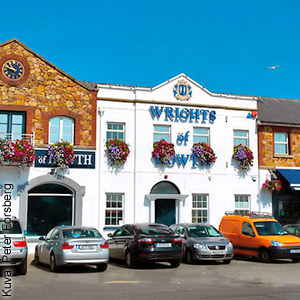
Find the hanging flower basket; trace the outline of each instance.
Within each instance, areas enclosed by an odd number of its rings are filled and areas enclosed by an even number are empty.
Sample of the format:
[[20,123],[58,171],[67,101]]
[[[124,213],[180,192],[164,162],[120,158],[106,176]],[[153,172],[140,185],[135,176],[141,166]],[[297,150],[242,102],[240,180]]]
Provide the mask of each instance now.
[[201,143],[197,143],[193,144],[192,151],[192,152],[198,159],[201,163],[213,163],[215,162],[217,158],[214,152],[210,146],[206,143],[202,142]]
[[153,145],[152,158],[156,159],[159,163],[164,164],[164,165],[169,164],[174,160],[175,156],[174,144],[168,142],[163,139],[161,140],[153,143]]
[[0,137],[0,165],[14,165],[20,167],[18,168],[31,167],[35,159],[35,152],[34,148],[28,141],[22,140],[11,141],[6,139],[1,139]]
[[109,159],[114,166],[119,166],[125,164],[125,163],[130,152],[129,147],[130,146],[123,141],[118,139],[114,139],[107,142],[105,151]]
[[264,190],[271,191],[277,193],[279,193],[281,191],[282,187],[282,182],[279,180],[271,180],[265,179],[267,180],[263,183],[262,187]]
[[236,159],[238,161],[239,165],[240,168],[245,171],[249,170],[252,165],[253,167],[253,162],[254,156],[253,158],[253,153],[248,147],[241,144],[234,146],[234,149],[232,158]]
[[68,169],[70,165],[74,162],[75,159],[73,146],[67,141],[61,141],[56,143],[49,146],[47,150],[47,153],[51,160],[56,164],[57,168],[58,168],[64,171]]

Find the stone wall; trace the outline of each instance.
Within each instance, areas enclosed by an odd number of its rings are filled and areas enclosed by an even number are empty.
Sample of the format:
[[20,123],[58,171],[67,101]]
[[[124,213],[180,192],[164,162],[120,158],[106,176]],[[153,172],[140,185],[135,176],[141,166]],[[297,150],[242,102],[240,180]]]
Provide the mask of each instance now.
[[[259,167],[275,167],[273,166],[281,167],[279,166],[288,167],[300,167],[300,128],[292,127],[260,126],[258,134],[259,154]],[[289,134],[289,155],[282,155],[274,154],[274,132],[284,132]]]
[[55,115],[61,115],[68,116],[74,119],[75,134],[74,135],[74,146],[87,148],[96,146],[96,91],[91,90],[80,83],[38,55],[15,39],[11,41],[0,45],[0,59],[4,58],[10,55],[18,55],[28,62],[30,70],[29,75],[25,82],[15,86],[6,83],[0,80],[0,109],[5,110],[26,111],[26,134],[36,133],[36,146],[42,146],[48,144],[48,131],[49,118]]

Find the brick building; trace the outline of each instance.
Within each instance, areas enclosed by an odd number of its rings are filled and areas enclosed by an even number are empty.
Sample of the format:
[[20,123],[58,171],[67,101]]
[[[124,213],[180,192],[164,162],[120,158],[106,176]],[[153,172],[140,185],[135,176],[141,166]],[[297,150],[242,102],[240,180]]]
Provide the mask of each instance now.
[[260,180],[261,186],[267,179],[280,180],[282,183],[282,189],[278,193],[261,189],[260,192],[260,201],[262,205],[261,210],[268,210],[273,213],[275,217],[283,223],[297,223],[300,219],[300,121],[299,117],[300,105],[300,100],[271,98],[262,97],[258,99],[258,110],[259,114],[258,127],[258,136]]
[[[19,168],[13,165],[0,165],[0,190],[2,194],[8,193],[12,194],[11,209],[11,214],[19,217],[23,227],[28,229],[28,235],[38,235],[45,234],[53,225],[62,224],[87,224],[96,225],[95,207],[99,201],[94,190],[96,185],[95,160],[96,136],[96,91],[73,78],[15,39],[0,44],[0,138],[9,140],[24,139],[28,140],[36,149],[36,159],[32,167]],[[74,147],[76,159],[71,168],[63,174],[59,172],[47,157],[47,146],[61,139],[69,141]]]

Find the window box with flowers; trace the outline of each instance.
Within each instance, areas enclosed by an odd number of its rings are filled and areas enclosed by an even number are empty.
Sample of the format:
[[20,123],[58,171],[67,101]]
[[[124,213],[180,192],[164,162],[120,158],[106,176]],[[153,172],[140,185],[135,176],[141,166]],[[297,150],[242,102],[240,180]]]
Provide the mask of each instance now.
[[240,169],[244,171],[248,171],[253,164],[253,160],[254,158],[253,153],[248,147],[241,144],[234,146],[233,154],[232,158],[237,160],[239,164]]
[[168,142],[163,139],[161,140],[153,143],[153,145],[152,158],[156,159],[156,162],[161,164],[166,165],[171,164],[173,160],[174,162],[175,155],[174,144]]
[[124,165],[130,152],[129,147],[129,145],[123,141],[118,139],[114,139],[107,142],[105,148],[105,152],[107,155],[112,165],[118,167]]
[[217,158],[214,152],[210,146],[206,143],[202,142],[198,143],[194,143],[192,149],[193,156],[194,154],[200,162],[202,164],[210,164],[215,162]]
[[279,193],[281,191],[282,187],[282,182],[279,180],[271,180],[265,179],[267,180],[263,183],[262,187],[264,190],[271,191],[277,193]]
[[28,167],[32,166],[33,163],[35,159],[35,151],[33,145],[31,145],[28,141],[21,139],[23,140],[18,140],[12,141],[5,139],[1,139],[0,137],[0,165],[3,165],[16,166],[20,168]]
[[57,168],[65,172],[74,161],[74,159],[75,159],[73,146],[67,141],[60,140],[62,141],[58,142],[57,142],[49,146],[47,150],[47,153],[53,163],[55,163]]

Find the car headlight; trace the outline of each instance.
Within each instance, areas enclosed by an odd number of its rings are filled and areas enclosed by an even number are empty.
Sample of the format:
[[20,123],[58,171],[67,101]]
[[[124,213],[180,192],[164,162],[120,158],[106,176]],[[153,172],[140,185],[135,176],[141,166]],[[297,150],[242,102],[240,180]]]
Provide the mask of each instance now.
[[205,246],[202,244],[200,244],[196,243],[195,245],[194,243],[194,248],[197,249],[205,249]]
[[233,249],[233,246],[231,242],[229,242],[227,246],[228,249]]
[[282,247],[282,243],[279,241],[272,240],[271,242],[271,246],[278,247]]

